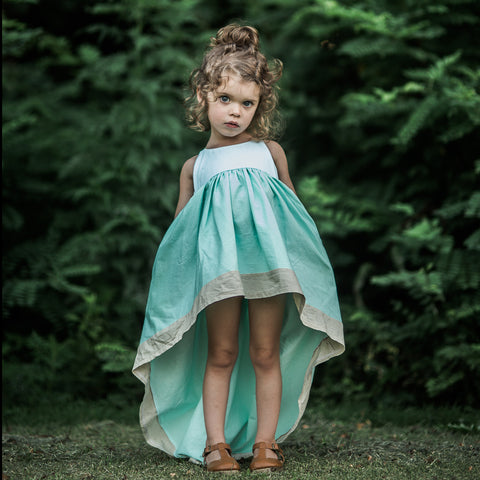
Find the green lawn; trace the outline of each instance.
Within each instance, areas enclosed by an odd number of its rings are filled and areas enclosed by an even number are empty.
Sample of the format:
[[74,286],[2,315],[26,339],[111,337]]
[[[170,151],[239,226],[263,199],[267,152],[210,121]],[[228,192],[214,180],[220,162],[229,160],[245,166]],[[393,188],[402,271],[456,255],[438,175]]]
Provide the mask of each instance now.
[[[339,406],[326,408],[313,398],[299,427],[283,444],[287,460],[284,472],[270,475],[279,479],[312,479],[353,480],[393,479],[418,480],[423,479],[454,480],[480,478],[480,420],[475,411],[458,409],[370,409],[359,406]],[[4,408],[2,444],[2,480],[26,479],[30,480],[69,479],[74,480],[113,479],[117,480],[180,479],[212,478],[201,467],[185,461],[171,458],[147,445],[136,422],[136,407],[115,410],[102,404],[80,404],[67,406],[51,405],[34,410]],[[243,471],[237,478],[250,478],[247,461],[242,463]]]

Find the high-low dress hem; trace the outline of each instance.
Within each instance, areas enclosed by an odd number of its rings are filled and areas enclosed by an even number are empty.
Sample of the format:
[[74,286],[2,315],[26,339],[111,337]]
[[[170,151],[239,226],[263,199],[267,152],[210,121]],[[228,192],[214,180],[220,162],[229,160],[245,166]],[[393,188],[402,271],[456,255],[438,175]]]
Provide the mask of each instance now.
[[[248,168],[225,168],[203,184],[171,225],[160,245],[154,265],[144,327],[132,373],[145,384],[145,394],[140,410],[140,423],[147,443],[171,455],[201,462],[206,436],[203,415],[202,391],[203,375],[207,356],[206,307],[221,300],[233,297],[243,297],[239,336],[239,357],[232,373],[226,421],[226,441],[231,444],[235,458],[250,457],[256,429],[255,386],[254,374],[248,352],[249,335],[248,300],[266,298],[281,294],[287,294],[284,319],[280,341],[280,358],[283,384],[281,408],[276,440],[281,443],[297,427],[306,407],[313,379],[315,366],[344,352],[343,329],[332,270],[314,223],[295,194],[269,171],[263,170]],[[230,147],[228,155],[254,149],[248,160],[258,163],[258,151],[267,162],[272,161],[264,144]]]
[[[324,332],[326,336],[315,350],[306,371],[301,392],[298,401],[299,412],[296,420],[288,431],[278,436],[277,442],[281,443],[295,430],[305,411],[311,387],[315,366],[343,353],[345,349],[342,323],[319,310],[306,304],[294,272],[285,269],[257,274],[242,275],[238,272],[229,272],[217,278],[204,287],[195,300],[192,310],[186,315],[170,326],[144,342],[139,346],[132,373],[145,384],[145,393],[140,412],[140,422],[147,443],[175,457],[175,447],[159,424],[153,396],[149,386],[150,376],[150,362],[180,341],[184,335],[195,323],[198,316],[208,305],[227,298],[242,296],[247,299],[267,298],[276,295],[291,293],[303,325],[312,329]],[[232,453],[237,459],[251,456],[251,451]],[[195,463],[200,459],[191,458]]]

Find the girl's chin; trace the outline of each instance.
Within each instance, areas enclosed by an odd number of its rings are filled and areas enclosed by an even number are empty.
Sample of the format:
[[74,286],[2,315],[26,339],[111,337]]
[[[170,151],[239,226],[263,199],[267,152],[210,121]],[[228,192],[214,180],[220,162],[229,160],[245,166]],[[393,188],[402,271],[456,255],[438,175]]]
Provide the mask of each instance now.
[[245,133],[241,130],[229,129],[222,129],[221,131],[217,131],[217,133],[220,137],[231,138],[235,138]]
[[224,132],[229,135],[237,135],[243,133],[243,129],[241,129],[237,126],[233,127],[234,126],[230,126],[226,125],[222,130]]

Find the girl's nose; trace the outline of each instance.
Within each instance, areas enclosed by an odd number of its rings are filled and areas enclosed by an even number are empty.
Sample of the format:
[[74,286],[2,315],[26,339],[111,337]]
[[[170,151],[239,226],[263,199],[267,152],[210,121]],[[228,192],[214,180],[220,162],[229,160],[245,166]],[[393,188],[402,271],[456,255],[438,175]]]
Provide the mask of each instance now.
[[233,103],[232,102],[231,107],[230,114],[235,116],[239,116],[240,114],[240,108],[237,104]]

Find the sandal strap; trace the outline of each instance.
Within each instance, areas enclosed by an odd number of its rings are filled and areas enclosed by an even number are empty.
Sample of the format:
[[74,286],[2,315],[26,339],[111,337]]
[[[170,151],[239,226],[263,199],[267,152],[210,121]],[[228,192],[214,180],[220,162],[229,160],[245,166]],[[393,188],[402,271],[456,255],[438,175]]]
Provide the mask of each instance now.
[[278,458],[283,462],[285,461],[285,458],[282,450],[275,441],[267,443],[268,442],[259,442],[253,445],[252,450],[253,451],[257,449],[264,450],[269,449],[276,453]]
[[223,443],[222,442],[212,445],[207,445],[204,450],[203,455],[203,457],[214,451],[220,451],[220,455],[223,456],[221,450],[226,450],[230,456],[231,454],[231,448],[229,444]]

